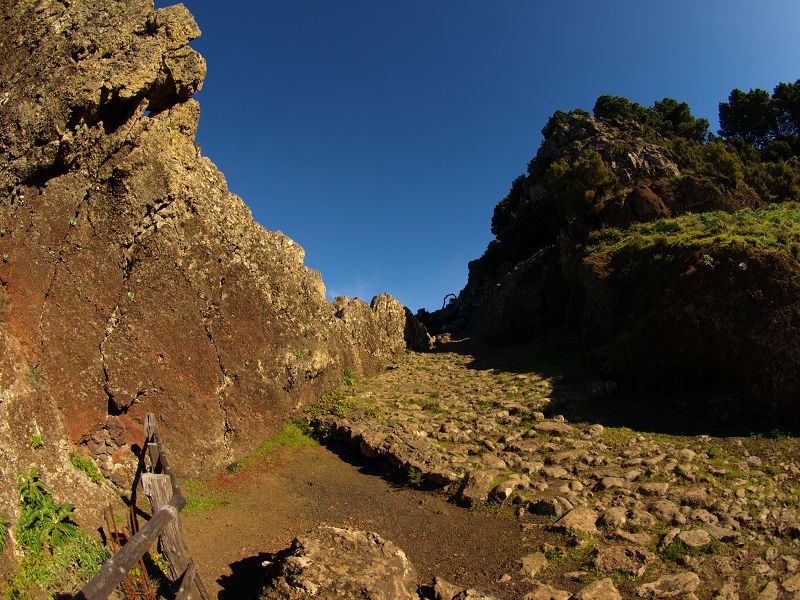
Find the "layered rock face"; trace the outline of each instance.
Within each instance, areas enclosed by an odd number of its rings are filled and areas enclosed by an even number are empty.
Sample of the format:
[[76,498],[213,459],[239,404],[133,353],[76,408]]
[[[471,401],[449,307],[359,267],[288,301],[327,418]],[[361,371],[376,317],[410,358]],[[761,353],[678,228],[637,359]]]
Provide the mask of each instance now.
[[[242,200],[228,191],[224,177],[193,142],[200,108],[191,96],[202,86],[206,63],[187,43],[201,32],[183,5],[154,10],[150,0],[21,1],[4,3],[0,35],[0,227],[0,366],[2,370],[0,420],[9,437],[0,465],[0,475],[7,482],[29,463],[45,464],[60,439],[62,453],[83,442],[107,474],[115,474],[131,443],[141,443],[141,420],[148,411],[156,413],[176,467],[186,473],[210,472],[253,448],[295,410],[340,382],[345,369],[372,373],[388,357],[404,349],[405,309],[389,296],[382,297],[356,321],[341,318],[325,297],[320,273],[303,266],[304,251],[284,234],[267,231],[255,222]],[[26,442],[36,429],[47,443],[35,456]]]

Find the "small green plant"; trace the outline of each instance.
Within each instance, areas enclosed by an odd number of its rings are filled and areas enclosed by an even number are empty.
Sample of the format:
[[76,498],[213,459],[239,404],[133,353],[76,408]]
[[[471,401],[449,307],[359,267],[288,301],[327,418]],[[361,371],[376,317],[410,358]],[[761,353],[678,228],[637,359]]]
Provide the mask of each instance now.
[[419,469],[412,466],[408,468],[406,475],[408,483],[413,486],[418,487],[423,483],[423,475],[420,469]]
[[82,472],[94,483],[99,485],[103,480],[103,476],[98,469],[94,462],[89,458],[84,456],[78,452],[75,452],[70,455],[70,461],[75,469]]
[[358,383],[356,375],[354,371],[350,369],[346,369],[344,373],[344,384],[348,387],[353,387]]
[[550,562],[557,560],[561,558],[560,554],[556,548],[548,548],[544,553],[544,554],[549,563]]
[[3,253],[2,255],[2,259],[4,263],[7,263],[9,261],[9,257],[8,253]]
[[[74,522],[74,506],[68,503],[62,504],[56,502],[40,479],[37,469],[32,469],[19,477],[18,495],[22,513],[14,528],[15,538],[22,547],[24,555],[15,574],[3,592],[5,598],[23,600],[31,597],[30,591],[35,588],[48,594],[77,589],[98,571],[108,556],[104,547],[81,530]],[[8,521],[4,519],[3,531],[8,536]]]
[[33,449],[38,449],[44,446],[44,442],[43,439],[39,433],[35,433],[30,436],[29,441],[29,446]]
[[73,228],[77,226],[78,220],[77,221],[77,216],[73,216],[70,220],[69,222],[69,226]]
[[304,427],[300,424],[295,422],[288,422],[274,436],[262,442],[258,448],[246,456],[228,465],[225,469],[230,473],[235,473],[269,453],[280,447],[289,447],[296,448],[309,445],[316,443],[306,432]]
[[304,360],[305,356],[304,353],[300,352],[296,352],[295,355],[294,354],[296,360]]
[[4,550],[7,546],[10,528],[10,521],[7,517],[0,516],[0,552]]
[[218,495],[211,488],[207,481],[200,480],[195,479],[182,481],[182,486],[185,490],[186,502],[183,512],[187,514],[196,513],[220,506],[228,504],[226,499]]
[[130,302],[133,302],[135,299],[136,295],[134,291],[128,291],[127,293],[127,297]]

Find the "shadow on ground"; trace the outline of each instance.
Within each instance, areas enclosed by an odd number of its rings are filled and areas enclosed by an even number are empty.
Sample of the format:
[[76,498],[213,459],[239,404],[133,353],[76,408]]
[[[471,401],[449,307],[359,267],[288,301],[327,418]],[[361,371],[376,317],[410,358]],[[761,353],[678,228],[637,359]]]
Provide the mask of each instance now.
[[234,600],[258,598],[267,580],[268,571],[264,566],[274,562],[279,558],[278,554],[268,553],[259,553],[259,554],[247,557],[230,564],[231,574],[221,576],[217,581],[221,588],[218,596],[218,600]]
[[551,380],[553,388],[549,404],[542,408],[542,412],[549,417],[559,414],[572,422],[590,422],[616,427],[626,427],[637,431],[678,435],[755,436],[773,438],[791,435],[785,423],[760,419],[751,415],[743,416],[732,411],[731,407],[741,404],[732,392],[705,388],[702,381],[676,376],[674,381],[652,384],[646,388],[622,385],[604,380],[582,359],[576,344],[548,345],[544,343],[533,343],[493,346],[474,341],[468,338],[440,344],[436,352],[452,352],[471,357],[468,368],[493,371],[497,373],[524,374],[536,373]]

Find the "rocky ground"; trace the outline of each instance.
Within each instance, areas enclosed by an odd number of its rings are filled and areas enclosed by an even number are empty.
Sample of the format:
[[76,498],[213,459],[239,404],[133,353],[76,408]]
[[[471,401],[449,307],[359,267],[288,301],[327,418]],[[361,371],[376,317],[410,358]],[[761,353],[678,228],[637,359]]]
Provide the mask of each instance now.
[[[380,375],[323,397],[309,413],[311,425],[329,440],[348,442],[366,457],[405,474],[410,485],[443,493],[462,505],[478,511],[512,511],[528,542],[518,548],[515,565],[491,585],[499,597],[549,598],[800,598],[800,442],[783,431],[744,435],[702,435],[703,423],[695,423],[693,435],[675,433],[682,421],[668,412],[654,421],[642,421],[644,397],[617,401],[614,382],[592,381],[561,365],[545,364],[528,346],[491,351],[465,341],[446,344],[432,354],[408,353]],[[499,550],[487,544],[486,556]],[[502,594],[503,584],[514,593]]]

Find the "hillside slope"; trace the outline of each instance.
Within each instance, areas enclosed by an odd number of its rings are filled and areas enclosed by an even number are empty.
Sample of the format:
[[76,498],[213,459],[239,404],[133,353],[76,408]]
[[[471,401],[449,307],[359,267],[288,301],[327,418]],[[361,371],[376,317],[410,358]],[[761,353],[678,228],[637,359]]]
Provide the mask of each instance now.
[[721,392],[725,400],[713,410],[720,416],[744,413],[761,417],[796,419],[800,379],[800,262],[800,230],[794,206],[783,203],[800,197],[800,159],[787,142],[779,144],[784,156],[771,153],[774,143],[760,153],[739,139],[708,138],[706,122],[691,116],[686,105],[666,99],[650,110],[615,97],[600,97],[593,116],[581,111],[554,114],[543,131],[545,138],[526,175],[519,177],[495,209],[491,228],[496,237],[482,257],[470,263],[468,283],[453,304],[431,315],[421,314],[431,330],[468,332],[499,344],[538,339],[577,343],[595,370],[618,382],[622,391],[657,385],[655,389]]

